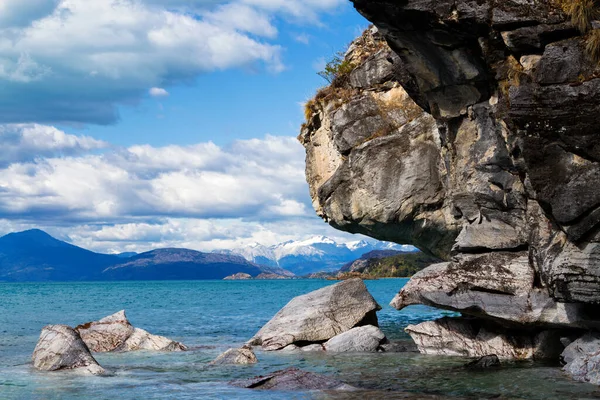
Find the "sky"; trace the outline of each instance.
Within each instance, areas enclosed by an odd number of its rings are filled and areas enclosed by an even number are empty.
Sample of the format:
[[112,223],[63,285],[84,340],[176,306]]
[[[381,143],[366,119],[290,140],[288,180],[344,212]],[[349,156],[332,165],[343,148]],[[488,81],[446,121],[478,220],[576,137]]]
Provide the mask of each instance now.
[[343,49],[369,25],[345,0],[0,0],[0,229],[0,235],[31,228],[43,229],[56,237],[99,252],[145,251],[159,247],[183,247],[206,251],[244,246],[256,242],[267,245],[324,234],[342,241],[363,239],[334,230],[314,214],[304,176],[304,150],[296,140],[303,118],[302,105],[326,82],[316,74],[335,53]]

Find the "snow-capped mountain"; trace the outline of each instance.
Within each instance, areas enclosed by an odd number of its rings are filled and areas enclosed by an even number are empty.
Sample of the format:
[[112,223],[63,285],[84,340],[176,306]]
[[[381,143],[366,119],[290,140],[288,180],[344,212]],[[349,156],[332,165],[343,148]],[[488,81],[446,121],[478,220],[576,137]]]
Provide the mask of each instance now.
[[283,268],[293,272],[297,275],[302,275],[318,271],[330,271],[337,270],[347,263],[359,258],[364,254],[374,250],[392,250],[410,252],[416,251],[415,247],[392,243],[367,240],[345,243],[339,243],[332,239],[324,236],[316,236],[302,241],[289,241],[271,246],[265,246],[257,243],[241,248],[230,250],[224,250],[219,252],[239,255],[252,262],[264,265]]

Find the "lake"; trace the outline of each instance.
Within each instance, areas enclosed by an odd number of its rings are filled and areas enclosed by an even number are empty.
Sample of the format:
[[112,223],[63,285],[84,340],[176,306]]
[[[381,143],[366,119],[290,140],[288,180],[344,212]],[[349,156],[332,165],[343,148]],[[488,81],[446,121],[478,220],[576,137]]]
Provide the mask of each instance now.
[[[271,281],[181,281],[0,284],[0,399],[231,399],[300,399],[325,398],[346,399],[387,398],[503,398],[544,399],[600,398],[600,392],[595,386],[571,382],[555,365],[525,362],[509,364],[497,370],[473,372],[461,368],[467,359],[427,356],[410,353],[346,354],[329,355],[321,353],[286,354],[257,351],[258,364],[250,366],[213,367],[206,364],[228,348],[241,345],[293,297],[335,283],[321,280],[275,280]],[[97,361],[112,374],[100,377],[80,376],[67,372],[46,373],[35,371],[30,365],[30,357],[43,326],[49,324],[65,324],[73,326],[109,315],[124,308],[132,325],[185,343],[192,351],[177,353],[134,352],[96,355]],[[370,390],[361,394],[305,392],[284,393],[255,391],[230,387],[228,381],[267,373],[293,365],[311,371],[333,375],[342,381]],[[365,282],[371,293],[383,308],[378,314],[381,328],[390,339],[408,339],[403,330],[407,325],[441,317],[450,313],[422,306],[412,306],[400,312],[387,305],[407,279],[383,279]]]

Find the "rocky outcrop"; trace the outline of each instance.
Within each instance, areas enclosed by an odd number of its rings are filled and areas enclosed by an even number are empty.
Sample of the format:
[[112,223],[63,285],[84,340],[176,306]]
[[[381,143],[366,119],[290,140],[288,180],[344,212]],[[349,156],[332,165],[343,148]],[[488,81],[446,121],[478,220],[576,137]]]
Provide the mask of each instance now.
[[257,333],[248,343],[252,345],[261,345],[264,350],[280,350],[291,344],[304,344],[319,342],[324,342],[339,334],[347,331],[357,326],[368,325],[377,325],[377,317],[376,312],[381,308],[370,294],[361,279],[350,279],[294,298],[283,308],[264,326]]
[[347,391],[356,390],[356,388],[332,378],[322,375],[305,371],[295,368],[288,368],[274,373],[245,380],[231,382],[231,385],[244,388],[270,390],[288,391],[297,390],[336,390]]
[[225,280],[248,280],[252,279],[252,276],[250,274],[244,273],[235,273],[237,274],[230,275],[222,279]]
[[135,328],[131,325],[125,314],[124,309],[112,315],[105,317],[98,321],[90,322],[77,326],[75,329],[92,352],[129,351],[146,350],[165,351],[182,351],[187,349],[183,344],[169,339],[165,337],[151,334],[143,329]]
[[105,370],[100,366],[91,354],[88,348],[77,332],[71,328],[65,325],[49,325],[43,328],[38,342],[33,353],[32,360],[35,368],[45,371],[74,370],[88,374],[97,375],[104,374]]
[[371,325],[364,326],[353,328],[330,339],[323,345],[324,349],[329,352],[376,352],[380,349],[380,345],[386,341],[386,336],[379,328]]
[[494,355],[489,355],[481,357],[478,359],[470,362],[465,365],[465,368],[471,370],[482,370],[491,368],[500,367],[501,363],[498,356]]
[[213,365],[243,365],[254,364],[258,362],[257,358],[251,348],[251,347],[246,346],[239,348],[235,348],[229,349],[215,359],[210,363]]
[[[306,174],[316,212],[337,229],[416,246],[447,261],[418,273],[391,303],[397,308],[418,303],[461,312],[485,325],[485,335],[463,327],[451,330],[446,320],[412,329],[412,336],[421,338],[421,350],[440,353],[447,346],[447,353],[480,356],[493,353],[497,346],[503,355],[518,358],[536,357],[540,332],[554,337],[558,331],[597,327],[600,279],[600,162],[596,121],[600,106],[600,65],[588,54],[588,37],[573,26],[557,2],[529,1],[383,1],[352,0],[357,10],[376,25],[352,44],[344,59],[355,69],[318,94],[307,106],[308,117],[299,138],[307,152]],[[501,338],[489,349],[481,337]],[[448,344],[454,338],[463,348]],[[554,344],[547,347],[555,354]]]
[[548,330],[531,332],[513,331],[499,327],[495,325],[471,319],[451,318],[443,318],[439,320],[423,322],[417,325],[409,325],[406,330],[418,346],[420,352],[424,354],[472,357],[482,357],[487,355],[494,354],[501,359],[521,360],[526,359],[557,359],[563,349],[558,332]]

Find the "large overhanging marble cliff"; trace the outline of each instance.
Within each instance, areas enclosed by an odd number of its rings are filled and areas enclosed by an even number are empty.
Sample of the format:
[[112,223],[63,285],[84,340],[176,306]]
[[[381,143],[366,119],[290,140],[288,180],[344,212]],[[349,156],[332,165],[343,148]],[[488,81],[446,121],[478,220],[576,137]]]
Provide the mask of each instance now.
[[494,353],[506,358],[557,357],[566,341],[600,324],[600,67],[590,54],[589,41],[559,6],[546,1],[354,0],[354,6],[376,26],[352,43],[343,61],[354,69],[320,92],[307,106],[307,121],[299,138],[307,150],[307,176],[316,212],[337,229],[416,246],[447,261],[416,274],[391,303],[399,309],[412,304],[424,304],[462,313],[464,317],[424,323],[407,329],[423,352],[470,355]]

